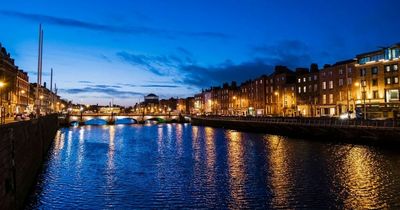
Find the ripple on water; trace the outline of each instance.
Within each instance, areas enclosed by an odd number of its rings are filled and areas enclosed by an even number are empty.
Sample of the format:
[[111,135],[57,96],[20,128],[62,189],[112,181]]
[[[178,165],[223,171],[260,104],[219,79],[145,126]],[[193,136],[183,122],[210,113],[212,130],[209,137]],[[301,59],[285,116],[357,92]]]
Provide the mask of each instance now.
[[27,208],[52,209],[94,209],[115,208],[119,209],[138,208],[348,208],[395,208],[400,206],[400,153],[371,147],[342,144],[336,145],[296,139],[289,139],[281,136],[256,134],[206,127],[176,124],[164,125],[148,125],[86,126],[60,129],[50,153],[50,157],[39,177],[39,181],[29,200]]

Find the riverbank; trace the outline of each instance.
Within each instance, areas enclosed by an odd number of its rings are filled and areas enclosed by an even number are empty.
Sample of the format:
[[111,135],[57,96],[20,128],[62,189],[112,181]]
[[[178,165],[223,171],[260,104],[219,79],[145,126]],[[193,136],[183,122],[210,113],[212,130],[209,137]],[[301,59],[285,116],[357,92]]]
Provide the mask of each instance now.
[[0,209],[22,209],[24,206],[26,198],[35,182],[38,171],[42,165],[44,159],[58,129],[58,124],[57,115],[49,115],[27,121],[17,122],[0,125],[0,187],[1,191],[0,196]]
[[400,127],[397,126],[398,123],[362,121],[347,121],[320,119],[315,119],[271,118],[241,118],[219,117],[192,117],[192,124],[205,126],[220,127],[242,131],[257,132],[281,135],[296,138],[304,138],[323,141],[363,144],[370,144],[386,146],[396,145],[400,147]]

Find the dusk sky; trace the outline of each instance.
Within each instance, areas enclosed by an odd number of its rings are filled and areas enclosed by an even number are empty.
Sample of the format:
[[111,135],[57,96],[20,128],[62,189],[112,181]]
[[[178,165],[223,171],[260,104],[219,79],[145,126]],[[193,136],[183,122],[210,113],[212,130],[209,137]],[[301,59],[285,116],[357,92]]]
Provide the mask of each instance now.
[[346,1],[296,0],[269,1],[243,0],[162,1],[158,0],[135,1],[131,0],[97,1],[70,0],[66,1],[31,1],[21,0],[5,1],[1,0],[0,19],[0,42],[9,51],[19,67],[29,73],[31,82],[36,82],[38,37],[38,25],[42,22],[44,31],[44,56],[43,61],[44,81],[49,82],[50,67],[54,69],[55,80],[61,96],[76,103],[107,104],[113,99],[115,104],[132,105],[149,93],[155,93],[162,98],[191,96],[205,88],[234,80],[239,82],[271,72],[274,65],[285,65],[291,68],[300,67],[308,67],[312,61],[321,65],[352,58],[357,54],[369,51],[400,42],[400,19],[398,13],[400,1],[396,0],[377,1],[369,0]]

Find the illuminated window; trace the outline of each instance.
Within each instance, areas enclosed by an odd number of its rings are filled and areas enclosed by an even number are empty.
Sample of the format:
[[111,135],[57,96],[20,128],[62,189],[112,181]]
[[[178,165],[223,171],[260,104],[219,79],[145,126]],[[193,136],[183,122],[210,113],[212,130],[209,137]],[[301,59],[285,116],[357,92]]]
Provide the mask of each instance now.
[[329,89],[333,89],[333,81],[329,81]]
[[301,83],[301,78],[298,78],[298,83]]
[[322,82],[322,89],[325,90],[326,88],[326,82],[324,82],[326,81]]
[[388,76],[385,80],[385,84],[390,85],[391,83],[391,78],[389,77]]
[[301,93],[301,87],[298,87],[298,93]]
[[398,66],[399,65],[396,64],[392,65],[392,69],[393,71],[397,71],[398,70]]
[[303,80],[303,82],[306,82],[306,77],[304,77]]
[[386,65],[385,68],[385,72],[390,72],[390,65]]
[[399,90],[397,89],[393,89],[391,90],[387,90],[386,95],[386,102],[398,102],[399,100]]
[[323,104],[326,104],[326,99],[327,99],[325,94],[323,94]]
[[303,92],[306,93],[307,89],[305,85],[303,88]]
[[393,77],[393,82],[394,84],[398,84],[400,82],[398,80],[400,79],[397,77]]
[[366,84],[366,80],[362,80],[361,82],[361,86],[366,87],[367,83]]
[[329,94],[329,103],[332,104],[333,102],[333,94]]

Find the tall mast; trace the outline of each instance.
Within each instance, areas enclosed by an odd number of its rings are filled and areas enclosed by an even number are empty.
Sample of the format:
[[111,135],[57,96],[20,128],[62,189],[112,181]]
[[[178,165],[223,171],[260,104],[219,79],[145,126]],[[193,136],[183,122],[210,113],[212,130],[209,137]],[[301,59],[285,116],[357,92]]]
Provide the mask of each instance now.
[[39,31],[38,54],[38,63],[37,76],[36,93],[36,98],[35,102],[36,106],[36,113],[38,117],[40,114],[40,110],[39,105],[40,101],[39,96],[39,90],[41,82],[41,64],[42,42],[42,28],[40,23],[39,26]]

